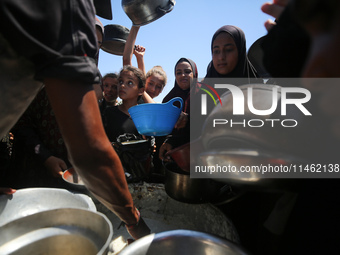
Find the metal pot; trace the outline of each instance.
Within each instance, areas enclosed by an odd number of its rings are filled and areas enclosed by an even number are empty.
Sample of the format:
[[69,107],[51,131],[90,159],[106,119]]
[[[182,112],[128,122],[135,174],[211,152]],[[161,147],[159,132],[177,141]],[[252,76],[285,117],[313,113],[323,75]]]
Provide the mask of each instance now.
[[124,49],[127,38],[129,34],[129,29],[123,26],[115,24],[109,24],[104,27],[104,37],[101,49],[111,54],[122,56],[124,52]]
[[222,255],[228,254],[229,255],[245,255],[249,253],[238,245],[225,239],[220,238],[216,236],[201,232],[185,230],[174,230],[172,231],[168,231],[156,234],[151,234],[140,239],[134,242],[124,249],[120,254],[123,255],[155,255],[161,254],[165,255],[180,254],[188,254],[203,255],[207,254]]
[[18,219],[0,227],[0,254],[14,254],[18,255],[31,254],[48,254],[52,255],[67,254],[78,255],[107,254],[108,247],[113,235],[112,225],[105,215],[100,213],[82,209],[68,208],[61,208],[37,213]]
[[165,186],[165,190],[168,195],[172,198],[178,201],[186,203],[211,203],[217,205],[219,205],[230,202],[241,195],[241,192],[232,187],[227,184],[223,184],[214,180],[206,178],[190,178],[190,173],[182,170],[175,164],[173,162],[169,162],[164,164],[166,172]]
[[148,24],[158,19],[167,13],[169,13],[173,9],[176,2],[175,0],[122,0],[122,6],[124,11],[133,23],[135,25],[140,25],[140,26]]
[[[251,84],[239,86],[244,96],[244,103],[248,101],[248,88],[252,88],[252,100],[255,109],[270,109],[273,104],[273,89],[277,88],[277,108],[273,113],[265,115],[255,115],[249,110],[247,102],[245,105],[243,115],[233,115],[233,95],[228,91],[221,96],[222,104],[218,104],[209,115],[205,122],[202,133],[202,141],[205,151],[212,151],[218,148],[221,152],[224,149],[256,149],[271,151],[274,153],[281,153],[312,161],[318,158],[318,163],[324,162],[328,163],[338,158],[337,152],[340,148],[340,143],[330,135],[329,122],[325,116],[318,109],[316,96],[311,99],[306,106],[313,116],[306,116],[297,107],[292,104],[288,104],[286,115],[281,114],[281,87],[276,85],[262,84]],[[228,119],[230,124],[230,119],[238,123],[245,123],[245,125],[235,125],[231,128],[230,125],[216,125],[214,128],[212,124],[214,119]],[[277,84],[289,85],[292,87],[298,87],[302,85],[297,79],[276,79]],[[297,126],[293,127],[284,127],[281,123],[282,119],[292,119],[297,121]],[[255,119],[252,125],[258,125],[261,120],[265,123],[262,127],[252,127],[246,124]],[[274,124],[266,119],[278,120]]]
[[9,222],[25,216],[44,211],[60,208],[78,208],[96,211],[96,207],[93,201],[89,196],[63,189],[49,188],[29,188],[25,189],[20,189],[11,195],[0,195],[0,226],[1,226]]
[[[299,108],[292,104],[287,105],[286,115],[281,114],[281,95],[282,87],[276,85],[262,84],[249,84],[239,86],[244,96],[244,114],[239,115],[233,114],[233,95],[228,91],[221,96],[222,104],[218,104],[209,115],[205,122],[202,133],[202,141],[204,148],[204,153],[195,155],[196,159],[200,159],[205,162],[206,166],[216,166],[216,164],[227,166],[236,166],[239,171],[239,166],[261,166],[265,164],[292,166],[296,166],[302,163],[321,163],[338,162],[338,152],[340,148],[340,143],[331,136],[328,118],[318,111],[316,96],[312,96],[306,107],[312,114],[312,116],[305,116]],[[296,177],[276,175],[265,179],[259,174],[254,173],[242,174],[238,171],[234,173],[227,173],[223,176],[214,174],[208,175],[212,178],[232,185],[236,184],[262,188],[269,185],[273,189],[290,189],[289,184],[283,178],[298,178],[302,175]],[[264,110],[270,109],[275,99],[277,102],[277,107],[275,111],[266,115],[257,115],[251,112],[248,106],[248,88],[252,88],[252,99],[254,108]],[[294,79],[277,79],[276,83],[292,87],[301,87],[301,81]],[[246,123],[232,126],[228,125],[217,125],[213,127],[212,122],[216,119],[221,119],[232,120],[236,123]],[[294,120],[299,124],[294,127],[284,127],[281,123],[281,119]],[[251,124],[257,125],[261,121],[266,124],[260,127],[252,127],[246,124],[253,120],[257,120]],[[267,119],[278,120],[273,127]],[[277,89],[277,98],[273,98],[273,88]]]

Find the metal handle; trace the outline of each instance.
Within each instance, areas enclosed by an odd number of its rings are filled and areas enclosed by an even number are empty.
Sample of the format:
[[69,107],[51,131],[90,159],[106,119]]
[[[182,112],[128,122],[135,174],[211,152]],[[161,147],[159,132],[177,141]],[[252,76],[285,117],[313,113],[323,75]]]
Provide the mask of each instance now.
[[170,2],[168,9],[164,9],[160,7],[159,7],[156,9],[164,14],[171,12],[173,9],[175,4],[175,0],[169,0],[169,4]]

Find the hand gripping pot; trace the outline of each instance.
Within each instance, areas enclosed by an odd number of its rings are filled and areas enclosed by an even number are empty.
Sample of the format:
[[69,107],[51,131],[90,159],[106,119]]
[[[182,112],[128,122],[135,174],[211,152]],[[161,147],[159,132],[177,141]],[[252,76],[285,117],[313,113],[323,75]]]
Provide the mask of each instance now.
[[[133,106],[128,110],[133,121],[139,133],[143,135],[152,136],[163,136],[167,135],[171,133],[179,117],[183,107],[183,101],[179,96],[170,100],[169,102],[161,104],[157,103],[147,103],[139,105]],[[180,103],[180,107],[178,107],[173,103],[178,102]]]

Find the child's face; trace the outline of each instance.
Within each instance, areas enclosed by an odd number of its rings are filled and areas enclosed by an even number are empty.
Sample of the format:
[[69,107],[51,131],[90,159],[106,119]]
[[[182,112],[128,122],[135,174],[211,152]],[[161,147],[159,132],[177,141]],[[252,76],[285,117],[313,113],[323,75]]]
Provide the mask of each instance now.
[[234,40],[229,34],[225,32],[221,32],[216,38],[213,43],[212,58],[214,67],[219,74],[225,75],[229,73],[234,70],[238,62],[238,50]]
[[148,93],[151,98],[157,97],[162,91],[165,84],[164,83],[164,77],[156,73],[153,74],[147,78],[145,88],[146,92]]
[[180,88],[183,90],[189,89],[192,81],[193,79],[193,71],[191,65],[187,62],[180,62],[178,65],[177,63],[175,75],[176,77],[176,81]]
[[117,95],[118,84],[118,80],[117,78],[107,77],[103,82],[103,95],[106,101],[111,102],[115,101],[117,99],[118,93]]
[[143,94],[144,88],[139,88],[138,85],[139,81],[137,77],[130,71],[124,71],[120,73],[118,91],[119,97],[123,100],[131,99],[135,99],[137,100],[139,96]]

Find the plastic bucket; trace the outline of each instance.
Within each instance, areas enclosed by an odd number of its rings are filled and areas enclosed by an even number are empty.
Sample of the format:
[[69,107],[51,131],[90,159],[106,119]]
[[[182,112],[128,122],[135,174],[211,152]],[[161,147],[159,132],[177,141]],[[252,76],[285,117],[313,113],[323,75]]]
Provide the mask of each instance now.
[[[152,136],[163,136],[167,135],[171,133],[179,117],[183,107],[183,101],[179,96],[170,100],[169,102],[161,104],[157,103],[147,103],[139,105],[133,106],[128,110],[133,121],[139,133],[143,135]],[[173,104],[176,102],[180,102],[180,108]]]

